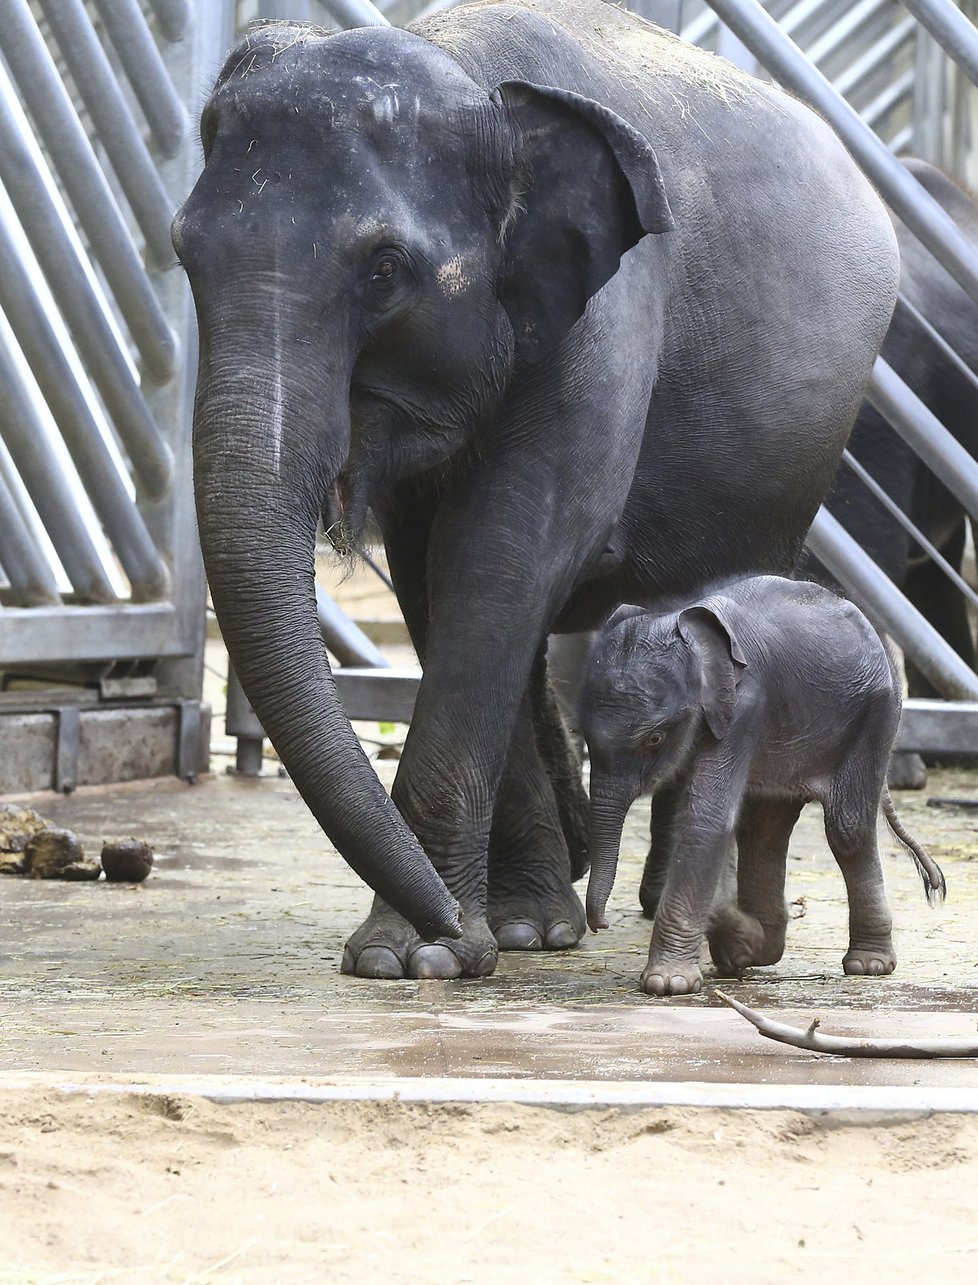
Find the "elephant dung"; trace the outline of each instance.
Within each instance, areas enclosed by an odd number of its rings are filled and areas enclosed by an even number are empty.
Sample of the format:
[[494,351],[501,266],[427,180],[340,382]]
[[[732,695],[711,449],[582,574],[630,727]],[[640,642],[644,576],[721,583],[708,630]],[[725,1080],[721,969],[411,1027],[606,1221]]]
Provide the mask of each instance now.
[[29,842],[35,835],[46,828],[46,822],[32,810],[11,804],[2,804],[0,808],[0,873],[9,874],[22,874],[26,868],[24,853]]
[[135,883],[147,879],[153,865],[154,855],[152,848],[146,843],[131,838],[118,843],[104,843],[101,854],[101,863],[108,881]]
[[29,839],[24,851],[24,872],[36,879],[60,879],[73,880],[98,878],[100,868],[97,863],[85,862],[80,842],[73,831],[45,826]]

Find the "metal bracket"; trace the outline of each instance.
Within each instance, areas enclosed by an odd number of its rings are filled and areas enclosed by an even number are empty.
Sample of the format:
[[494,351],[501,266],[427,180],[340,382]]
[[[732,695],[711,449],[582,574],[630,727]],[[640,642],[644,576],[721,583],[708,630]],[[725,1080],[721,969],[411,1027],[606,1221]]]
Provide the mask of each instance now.
[[70,793],[76,788],[78,776],[78,764],[81,735],[81,716],[79,707],[65,706],[52,709],[56,727],[56,739],[54,761],[54,790],[66,794]]
[[176,705],[178,717],[177,748],[177,775],[192,784],[196,784],[198,773],[198,754],[200,743],[201,715],[201,704],[197,701],[181,701]]

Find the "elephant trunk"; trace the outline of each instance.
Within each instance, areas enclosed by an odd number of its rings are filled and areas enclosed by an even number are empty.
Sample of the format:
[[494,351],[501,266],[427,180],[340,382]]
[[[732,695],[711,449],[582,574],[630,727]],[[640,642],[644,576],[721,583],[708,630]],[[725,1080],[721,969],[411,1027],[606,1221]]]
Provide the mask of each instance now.
[[586,912],[588,925],[594,931],[608,926],[605,910],[606,904],[614,885],[624,823],[633,798],[618,791],[606,790],[592,778],[588,852],[590,857],[590,873],[586,898]]
[[194,423],[195,490],[201,542],[214,605],[232,663],[263,726],[307,805],[352,869],[426,938],[461,935],[458,906],[374,773],[341,706],[316,617],[314,552],[316,527],[324,499],[346,461],[349,445],[348,373],[313,373],[311,361],[296,371],[284,370],[278,344],[257,355],[242,328],[234,343],[226,335],[218,358],[212,340],[202,348]]

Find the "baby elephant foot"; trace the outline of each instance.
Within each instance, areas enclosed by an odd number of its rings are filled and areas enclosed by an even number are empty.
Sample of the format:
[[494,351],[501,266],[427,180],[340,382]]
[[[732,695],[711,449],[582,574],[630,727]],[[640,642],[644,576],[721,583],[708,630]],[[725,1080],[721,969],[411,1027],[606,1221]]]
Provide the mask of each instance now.
[[884,976],[893,973],[896,963],[896,954],[890,942],[879,946],[858,948],[851,946],[842,960],[844,971],[847,975],[860,976]]
[[342,973],[365,978],[394,980],[406,978],[427,979],[449,979],[490,975],[495,969],[498,956],[495,942],[484,919],[476,916],[463,921],[463,937],[457,940],[442,938],[432,942],[425,942],[404,919],[381,902],[375,905],[367,919],[346,943],[341,965]]
[[546,898],[528,894],[521,896],[511,894],[497,899],[490,894],[489,924],[499,950],[504,951],[529,951],[569,949],[577,944],[585,934],[586,922],[583,906],[573,889],[567,887],[561,894]]
[[767,959],[765,931],[759,921],[736,906],[726,906],[715,917],[707,933],[710,953],[714,963],[721,974],[726,976],[739,974],[751,966],[776,961],[780,958],[780,953],[773,959]]
[[659,997],[700,993],[703,979],[701,972],[697,965],[681,961],[666,961],[654,964],[650,961],[640,977],[639,987],[646,994]]

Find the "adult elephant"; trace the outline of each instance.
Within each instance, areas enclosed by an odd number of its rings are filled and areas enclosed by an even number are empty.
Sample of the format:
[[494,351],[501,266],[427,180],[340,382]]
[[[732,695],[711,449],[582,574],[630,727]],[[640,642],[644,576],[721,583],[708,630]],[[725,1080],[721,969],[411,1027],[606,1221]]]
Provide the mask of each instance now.
[[[557,802],[534,732],[547,631],[592,628],[623,600],[651,604],[739,573],[789,570],[834,471],[892,309],[898,273],[893,231],[882,206],[829,129],[797,101],[599,0],[463,5],[405,30],[369,28],[328,36],[304,26],[262,26],[234,50],[203,113],[204,173],[175,222],[174,241],[192,282],[202,336],[194,456],[201,539],[218,617],[241,682],[303,796],[343,856],[378,892],[371,914],[347,945],[343,968],[368,977],[450,977],[491,973],[500,948],[569,947],[585,930]],[[338,701],[314,615],[312,549],[322,511],[329,526],[355,545],[370,508],[382,527],[396,590],[425,671],[390,803],[361,752]]]

